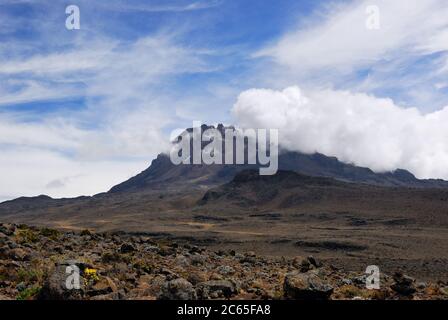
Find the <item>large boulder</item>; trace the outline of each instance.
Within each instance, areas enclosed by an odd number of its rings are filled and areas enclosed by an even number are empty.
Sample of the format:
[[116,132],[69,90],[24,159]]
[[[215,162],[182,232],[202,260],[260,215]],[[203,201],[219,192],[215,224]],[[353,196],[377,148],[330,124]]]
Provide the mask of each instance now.
[[101,279],[92,285],[87,289],[87,295],[92,297],[94,296],[107,295],[111,293],[115,293],[119,291],[116,285],[113,280],[108,277],[102,277]]
[[188,281],[194,285],[196,285],[200,283],[205,282],[208,280],[207,273],[199,271],[191,271],[193,272],[189,272],[187,279]]
[[136,251],[136,249],[132,244],[128,243],[123,243],[120,249],[121,254],[122,253],[128,253]]
[[29,251],[22,248],[18,248],[18,247],[11,249],[10,250],[10,246],[5,245],[5,246],[0,247],[0,259],[4,260],[23,261],[28,261],[30,260],[32,256]]
[[9,251],[10,251],[9,247],[5,245],[6,246],[0,246],[0,260],[10,259],[9,258]]
[[198,284],[198,293],[201,299],[218,298],[229,298],[234,295],[238,293],[238,289],[235,283],[231,281],[227,280],[212,280]]
[[[81,300],[85,295],[84,279],[82,276],[82,271],[86,268],[91,266],[75,260],[70,260],[57,264],[54,270],[45,281],[37,298],[40,300]],[[76,273],[76,267],[78,268],[79,274]]]
[[5,234],[3,235],[9,236],[13,235],[16,229],[16,227],[14,225],[10,224],[0,224],[0,233]]
[[333,287],[320,278],[317,274],[313,272],[303,273],[297,271],[287,274],[284,281],[284,293],[285,297],[289,299],[302,300],[328,300],[333,292]]
[[411,295],[416,292],[415,284],[414,286],[415,281],[414,279],[401,273],[402,272],[397,272],[393,277],[394,281],[395,281],[393,285],[391,285],[392,290],[393,290],[399,294],[407,296]]
[[158,298],[162,300],[196,300],[196,292],[192,284],[186,280],[182,278],[178,278],[167,282],[162,286],[161,291]]
[[223,266],[219,266],[216,271],[220,274],[224,276],[227,276],[235,274],[235,269],[233,267],[225,265],[221,265]]
[[311,270],[316,269],[321,267],[322,265],[317,259],[312,256],[310,256],[306,258],[297,257],[293,259],[292,264],[295,268],[297,268],[300,272],[305,273]]
[[14,248],[16,249],[11,249],[9,252],[9,257],[14,260],[19,261],[28,261],[31,259],[31,255],[25,249],[19,248]]

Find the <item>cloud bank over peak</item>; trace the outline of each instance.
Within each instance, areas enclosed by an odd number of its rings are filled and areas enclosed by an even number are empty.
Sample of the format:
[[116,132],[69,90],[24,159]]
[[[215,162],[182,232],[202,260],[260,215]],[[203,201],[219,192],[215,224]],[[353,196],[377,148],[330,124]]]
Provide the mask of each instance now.
[[337,157],[342,161],[368,167],[377,172],[392,171],[399,168],[409,170],[420,178],[441,178],[448,179],[448,131],[448,107],[430,114],[422,114],[417,108],[403,108],[397,105],[390,99],[382,99],[363,93],[352,93],[347,91],[324,90],[303,92],[299,87],[293,86],[280,91],[265,89],[251,89],[241,93],[232,111],[239,125],[243,127],[256,128],[278,128],[280,145],[286,149],[308,153],[318,152]]

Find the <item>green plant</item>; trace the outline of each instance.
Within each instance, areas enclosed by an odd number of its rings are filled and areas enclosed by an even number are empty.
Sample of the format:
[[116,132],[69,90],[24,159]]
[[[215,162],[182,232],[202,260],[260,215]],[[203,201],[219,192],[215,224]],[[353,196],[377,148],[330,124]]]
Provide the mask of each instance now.
[[[137,269],[149,274],[154,270],[154,266],[146,262],[142,261],[136,261],[133,266]],[[185,275],[188,276],[188,275],[189,274]]]
[[34,243],[38,241],[38,234],[35,232],[29,229],[19,229],[16,234],[16,238],[18,243],[22,244],[29,243]]
[[24,283],[36,282],[40,281],[43,277],[44,276],[43,271],[38,270],[34,269],[30,269],[20,268],[17,273],[17,275],[19,282],[26,282]]
[[362,292],[360,289],[355,286],[349,285],[345,285],[340,288],[339,289],[339,293],[343,296],[341,297],[351,299],[358,296],[362,296]]
[[39,293],[41,289],[41,287],[37,286],[33,286],[35,287],[31,287],[27,288],[19,293],[16,298],[18,300],[29,300],[31,299]]
[[58,230],[56,230],[48,228],[44,228],[40,230],[40,234],[45,237],[49,238],[55,241],[58,240],[58,239],[61,234]]

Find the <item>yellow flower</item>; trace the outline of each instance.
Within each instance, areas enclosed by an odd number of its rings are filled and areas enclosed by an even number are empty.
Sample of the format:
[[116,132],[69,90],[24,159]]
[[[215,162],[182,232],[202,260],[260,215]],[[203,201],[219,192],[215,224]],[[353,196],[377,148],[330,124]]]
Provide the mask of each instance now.
[[87,280],[99,281],[99,278],[97,274],[97,270],[95,269],[86,268],[84,271],[84,275]]

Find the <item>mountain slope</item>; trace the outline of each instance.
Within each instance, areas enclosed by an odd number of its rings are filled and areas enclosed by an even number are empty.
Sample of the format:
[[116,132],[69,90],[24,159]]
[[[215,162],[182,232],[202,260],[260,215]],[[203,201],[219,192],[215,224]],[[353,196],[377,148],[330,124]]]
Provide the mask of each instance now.
[[[289,151],[279,154],[279,170],[292,171],[303,175],[334,178],[341,181],[389,187],[399,186],[406,187],[431,188],[448,188],[448,182],[441,180],[420,180],[406,170],[398,170],[394,172],[376,173],[369,169],[344,163],[335,158],[316,153],[311,155]],[[143,191],[148,188],[156,189],[182,186],[186,184],[193,185],[213,186],[228,182],[239,172],[252,169],[257,169],[259,165],[173,165],[168,156],[161,153],[152,163],[150,167],[134,177],[112,188],[110,193]]]
[[[420,180],[408,171],[399,169],[393,172],[376,173],[369,169],[341,162],[336,158],[317,153],[311,154],[282,150],[279,155],[278,164],[279,170],[292,171],[305,175],[316,177],[328,177],[342,181],[380,186],[393,187],[397,186],[406,187],[431,188],[448,188],[448,182],[441,180]],[[258,169],[260,165],[198,165],[188,164],[176,165],[172,164],[168,155],[160,154],[152,163],[149,168],[132,178],[111,188],[110,193],[143,191],[149,189],[164,189],[181,188],[185,186],[192,187],[210,187],[231,181],[236,174],[241,171]],[[215,128],[223,135],[227,129],[236,130],[232,127],[226,127],[221,124]],[[200,128],[202,132],[215,127],[204,125]],[[193,129],[189,128],[184,133],[191,133]],[[225,153],[225,144],[223,140],[222,148]],[[202,142],[203,149],[208,143]],[[177,141],[181,139],[180,135]],[[247,141],[245,147],[247,148]]]
[[197,203],[203,212],[253,212],[251,211],[282,213],[313,212],[318,213],[333,214],[340,216],[349,213],[353,216],[355,220],[368,217],[375,220],[394,217],[398,218],[397,223],[405,223],[412,221],[418,225],[448,225],[448,189],[434,188],[415,188],[375,186],[364,184],[347,183],[330,178],[305,176],[291,171],[279,171],[275,176],[260,176],[257,171],[248,170],[238,173],[232,181],[207,191]]
[[[133,200],[132,206],[140,207],[150,199],[154,202],[157,198],[153,199],[154,194],[173,194],[180,198],[179,202],[175,202],[170,206],[174,208],[181,203],[190,203],[190,200],[185,201],[182,194],[194,194],[198,197],[207,190],[229,182],[240,172],[248,170],[258,170],[259,165],[193,165],[189,164],[173,165],[168,155],[160,154],[146,170],[124,182],[112,187],[109,192],[100,194],[93,197],[81,197],[73,199],[63,199],[57,200],[44,196],[28,198],[23,197],[12,201],[3,202],[0,206],[0,213],[31,212],[43,211],[47,208],[69,207],[78,210],[92,205],[106,208],[112,203],[125,203]],[[366,185],[388,187],[421,188],[425,189],[448,188],[448,182],[441,180],[420,180],[407,171],[401,170],[385,173],[376,173],[369,169],[344,163],[334,157],[330,157],[320,154],[306,154],[284,150],[279,156],[279,171],[292,171],[301,175],[316,177],[331,178],[339,181],[353,183],[357,185]],[[135,196],[131,194],[153,194],[147,198],[143,196]],[[217,130],[224,131],[226,127],[219,125]],[[203,126],[203,131],[213,127],[211,126]],[[120,208],[119,204],[113,206]],[[186,131],[191,132],[192,128]]]

